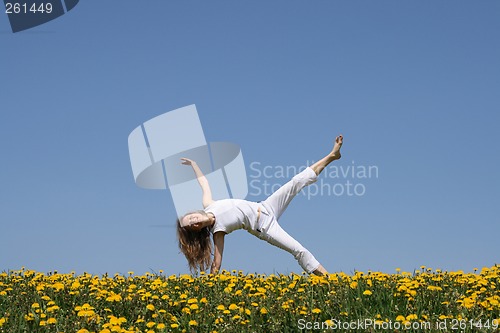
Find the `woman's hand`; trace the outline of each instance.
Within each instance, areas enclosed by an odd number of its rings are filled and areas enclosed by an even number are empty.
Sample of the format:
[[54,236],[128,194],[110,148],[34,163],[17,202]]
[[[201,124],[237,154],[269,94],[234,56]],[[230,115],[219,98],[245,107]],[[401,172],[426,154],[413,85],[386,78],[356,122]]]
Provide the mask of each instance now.
[[190,159],[186,158],[181,158],[181,159],[182,162],[180,162],[184,165],[196,165],[196,162]]

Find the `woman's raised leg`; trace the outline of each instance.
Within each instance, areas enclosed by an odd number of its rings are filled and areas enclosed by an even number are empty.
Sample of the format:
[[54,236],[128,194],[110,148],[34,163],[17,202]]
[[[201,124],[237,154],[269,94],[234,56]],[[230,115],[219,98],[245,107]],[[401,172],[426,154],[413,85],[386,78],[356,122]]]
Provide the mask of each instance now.
[[316,181],[317,177],[325,167],[333,161],[341,158],[340,149],[343,142],[343,137],[341,135],[336,138],[334,147],[329,154],[305,170],[295,176],[263,202],[265,208],[271,209],[276,219],[270,226],[266,233],[266,241],[292,254],[296,259],[305,271],[318,275],[328,274],[325,268],[315,259],[313,255],[298,242],[281,228],[277,221],[295,195],[304,187]]
[[281,216],[293,198],[299,193],[302,188],[315,182],[318,176],[325,167],[333,161],[341,158],[340,149],[343,142],[343,137],[341,135],[336,138],[334,147],[329,154],[300,173],[296,175],[288,182],[282,186],[263,202],[266,208],[270,208],[277,219]]
[[336,137],[334,147],[330,153],[326,156],[312,165],[311,168],[317,174],[315,175],[319,175],[325,167],[335,160],[337,160],[341,158],[341,156],[340,149],[343,143],[343,135],[338,135],[340,136]]

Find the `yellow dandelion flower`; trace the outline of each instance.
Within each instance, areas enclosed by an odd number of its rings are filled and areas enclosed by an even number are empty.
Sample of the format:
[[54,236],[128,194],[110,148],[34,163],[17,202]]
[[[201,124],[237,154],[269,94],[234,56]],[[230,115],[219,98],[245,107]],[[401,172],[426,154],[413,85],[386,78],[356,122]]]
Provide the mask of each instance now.
[[155,326],[157,324],[154,322],[148,322],[146,325],[147,328],[151,328]]
[[465,298],[463,302],[463,306],[467,308],[468,309],[472,308],[475,304],[475,300],[474,299],[469,297],[470,298]]
[[54,312],[60,309],[60,307],[56,305],[52,306],[46,309],[48,310],[45,310],[49,313]]
[[406,320],[405,316],[399,315],[396,317],[396,321],[400,321],[401,322],[406,321]]
[[160,323],[157,325],[157,329],[165,329],[166,327],[166,325],[162,323]]
[[266,308],[261,308],[260,311],[261,314],[267,314],[268,312]]
[[427,290],[436,291],[442,291],[442,288],[438,286],[429,286],[428,285]]
[[372,292],[369,290],[365,290],[363,293],[363,295],[369,295],[367,296],[372,295]]
[[177,328],[180,326],[178,324],[174,323],[169,326],[172,328]]
[[106,301],[113,302],[120,302],[122,299],[121,295],[112,293],[111,295],[106,298]]
[[155,310],[155,308],[153,304],[148,304],[146,307],[148,310],[153,311]]
[[60,291],[64,289],[64,284],[63,284],[59,282],[52,285],[53,290],[54,288],[56,292]]
[[218,305],[216,308],[216,309],[221,311],[225,310],[225,306],[223,305]]
[[47,320],[47,324],[55,324],[57,323],[57,319],[52,317],[48,319]]
[[112,325],[116,326],[116,325],[120,326],[121,324],[126,322],[127,321],[126,318],[122,317],[119,318],[114,316],[110,316],[109,323]]
[[189,322],[189,326],[197,326],[198,324],[196,320],[190,320]]
[[316,308],[312,310],[312,313],[318,314],[322,312],[321,311],[319,308]]
[[229,309],[230,310],[235,310],[239,308],[236,304],[232,303],[234,304],[230,304]]
[[411,314],[407,316],[406,319],[408,321],[415,320],[419,317],[415,314]]

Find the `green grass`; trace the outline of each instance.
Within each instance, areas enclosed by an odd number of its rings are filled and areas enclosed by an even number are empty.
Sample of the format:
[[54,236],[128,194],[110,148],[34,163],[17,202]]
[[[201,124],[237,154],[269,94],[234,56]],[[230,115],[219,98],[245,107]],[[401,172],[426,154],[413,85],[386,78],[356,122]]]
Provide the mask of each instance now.
[[341,273],[323,277],[299,275],[261,275],[224,272],[218,275],[203,274],[197,277],[187,275],[167,276],[160,274],[99,276],[50,273],[46,274],[27,270],[0,273],[0,332],[213,332],[319,332],[323,331],[352,332],[499,332],[500,316],[500,266],[494,266],[475,273],[433,271],[422,266],[422,272],[388,274],[377,272],[357,272],[351,275]]

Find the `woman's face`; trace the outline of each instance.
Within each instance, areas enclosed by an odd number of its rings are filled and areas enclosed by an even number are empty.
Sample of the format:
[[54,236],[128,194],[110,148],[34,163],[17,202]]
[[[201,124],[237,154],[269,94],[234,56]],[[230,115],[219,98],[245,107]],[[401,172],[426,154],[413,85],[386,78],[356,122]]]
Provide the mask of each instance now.
[[209,224],[210,220],[208,216],[206,214],[195,212],[196,213],[191,213],[184,216],[181,221],[181,225],[185,227],[187,229],[191,231],[195,231],[198,232],[204,227]]

